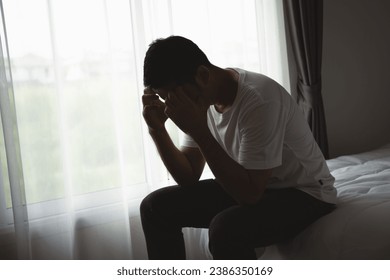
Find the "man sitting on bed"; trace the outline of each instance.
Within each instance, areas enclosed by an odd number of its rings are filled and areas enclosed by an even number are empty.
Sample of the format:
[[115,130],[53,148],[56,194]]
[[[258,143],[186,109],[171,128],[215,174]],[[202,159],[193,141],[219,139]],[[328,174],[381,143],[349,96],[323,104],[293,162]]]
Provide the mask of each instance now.
[[[148,195],[141,204],[141,216],[149,259],[186,259],[182,227],[209,228],[209,248],[214,259],[256,259],[255,248],[267,246],[292,238],[316,220],[334,209],[336,191],[333,186],[334,180],[330,173],[323,156],[313,137],[308,125],[293,99],[278,83],[263,75],[234,68],[223,69],[211,64],[205,54],[191,41],[182,37],[173,36],[154,41],[148,49],[144,62],[144,77],[143,114],[151,136],[166,167],[178,185],[160,189]],[[186,134],[180,150],[174,145],[164,125],[168,117]],[[199,180],[206,162],[216,179]]]

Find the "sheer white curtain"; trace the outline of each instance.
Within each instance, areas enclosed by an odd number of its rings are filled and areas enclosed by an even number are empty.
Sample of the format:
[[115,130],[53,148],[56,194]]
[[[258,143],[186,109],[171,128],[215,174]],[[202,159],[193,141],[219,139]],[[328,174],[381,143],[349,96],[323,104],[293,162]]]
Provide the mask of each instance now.
[[[175,183],[164,168],[147,133],[141,115],[142,67],[145,50],[152,40],[174,34],[190,38],[205,51],[212,63],[222,67],[239,67],[269,75],[289,89],[281,0],[141,0],[2,0],[0,74],[1,83],[0,192],[0,258],[41,259],[138,259],[147,258],[138,210],[140,201],[149,192],[165,185]],[[186,229],[189,258],[197,258],[196,247],[200,235]],[[175,142],[179,144],[179,132],[172,123],[168,123],[170,133]],[[204,177],[212,175],[205,171]]]

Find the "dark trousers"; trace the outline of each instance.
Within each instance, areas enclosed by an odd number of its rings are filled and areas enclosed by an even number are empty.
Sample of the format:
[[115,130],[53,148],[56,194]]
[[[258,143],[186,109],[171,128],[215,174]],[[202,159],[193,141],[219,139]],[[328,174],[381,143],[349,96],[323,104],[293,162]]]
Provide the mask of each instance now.
[[277,190],[266,190],[258,204],[245,206],[237,204],[222,188],[215,180],[204,180],[190,186],[173,186],[160,189],[150,194],[142,201],[140,210],[143,228],[146,240],[149,259],[185,259],[185,250],[182,227],[209,228],[209,247],[214,259],[256,259],[255,248],[267,246],[292,238],[316,220],[334,209],[334,205],[323,202],[299,190],[292,188]]

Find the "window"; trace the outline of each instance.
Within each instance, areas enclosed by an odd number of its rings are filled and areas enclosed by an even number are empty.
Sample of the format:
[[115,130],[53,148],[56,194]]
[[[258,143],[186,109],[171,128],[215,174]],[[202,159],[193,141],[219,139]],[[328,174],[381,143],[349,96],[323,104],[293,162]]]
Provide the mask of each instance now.
[[[38,212],[30,214],[35,217],[64,212],[64,209],[50,206],[65,200],[72,200],[72,205],[77,209],[109,203],[112,194],[126,195],[126,199],[141,198],[152,189],[164,185],[169,180],[173,184],[162,164],[148,136],[142,119],[140,99],[143,92],[142,81],[142,60],[148,44],[154,39],[174,34],[190,38],[204,50],[212,63],[222,67],[238,67],[270,75],[288,88],[288,84],[283,26],[281,22],[281,1],[198,0],[194,1],[172,0],[115,1],[101,0],[3,0],[14,93],[27,204]],[[10,185],[5,183],[3,196],[7,207],[11,207]],[[4,145],[2,140],[1,147],[3,181],[7,182]],[[179,144],[179,133],[172,123],[168,123],[169,131],[175,142]],[[42,204],[57,210],[48,211]]]

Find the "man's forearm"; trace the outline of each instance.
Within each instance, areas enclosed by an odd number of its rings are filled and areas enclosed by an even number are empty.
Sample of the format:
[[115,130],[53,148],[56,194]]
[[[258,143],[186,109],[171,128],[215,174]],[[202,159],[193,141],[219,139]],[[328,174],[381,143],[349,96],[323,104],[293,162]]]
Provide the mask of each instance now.
[[228,193],[240,204],[251,204],[254,198],[259,196],[259,187],[254,185],[246,169],[230,157],[223,149],[208,130],[208,131],[193,137],[197,143],[205,159],[217,180],[225,190]]
[[165,128],[158,131],[150,131],[150,134],[156,146],[162,160],[165,166],[168,170],[171,175],[179,185],[184,185],[193,183],[199,179],[195,175],[192,169],[191,165],[186,157],[175,145],[172,141],[168,133]]

